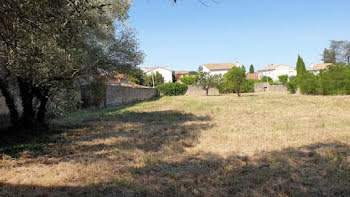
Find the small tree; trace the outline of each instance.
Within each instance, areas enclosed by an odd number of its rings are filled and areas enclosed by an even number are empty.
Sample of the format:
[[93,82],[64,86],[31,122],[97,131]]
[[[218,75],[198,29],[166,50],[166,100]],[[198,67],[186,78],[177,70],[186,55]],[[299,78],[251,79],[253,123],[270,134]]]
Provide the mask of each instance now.
[[205,72],[200,72],[198,78],[198,85],[203,88],[202,89],[206,91],[206,95],[207,97],[209,93],[209,89],[215,87],[216,83],[217,76],[211,75],[209,73]]
[[249,73],[254,73],[254,67],[255,66],[251,65],[250,64]]
[[240,96],[240,95],[242,91],[242,85],[245,83],[246,79],[245,70],[243,66],[241,67],[234,67],[229,70],[225,75],[225,77],[228,82],[232,87],[235,92]]
[[159,85],[164,83],[164,77],[158,72],[154,73],[156,74],[152,73],[151,75],[146,75],[145,78],[145,85],[151,87],[155,87]]
[[282,76],[278,76],[280,82],[284,85],[288,82],[288,75],[280,75]]

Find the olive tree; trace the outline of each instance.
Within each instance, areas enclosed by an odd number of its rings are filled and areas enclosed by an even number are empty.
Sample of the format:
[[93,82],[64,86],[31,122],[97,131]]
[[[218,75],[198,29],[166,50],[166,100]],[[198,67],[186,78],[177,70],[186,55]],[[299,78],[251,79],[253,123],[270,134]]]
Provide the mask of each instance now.
[[[50,0],[46,1],[26,0],[4,0],[0,9],[1,16],[0,21],[0,88],[6,99],[6,103],[10,110],[11,119],[14,124],[19,121],[27,128],[32,128],[35,123],[44,124],[47,103],[50,96],[54,95],[53,90],[60,90],[56,87],[63,87],[83,79],[89,79],[97,77],[102,74],[106,75],[135,66],[142,61],[142,54],[139,49],[133,32],[122,25],[128,17],[127,12],[131,4],[129,0],[92,0],[88,1],[82,0],[73,1],[67,0]],[[20,120],[18,116],[18,109],[14,104],[10,89],[12,79],[14,79],[22,102],[23,114]],[[34,98],[40,102],[38,107],[33,104]]]

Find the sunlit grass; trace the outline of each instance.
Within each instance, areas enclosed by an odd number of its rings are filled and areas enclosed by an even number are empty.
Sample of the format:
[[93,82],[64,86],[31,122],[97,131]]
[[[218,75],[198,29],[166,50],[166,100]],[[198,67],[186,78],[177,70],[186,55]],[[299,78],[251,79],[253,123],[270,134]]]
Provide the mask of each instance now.
[[240,98],[235,95],[163,97],[157,100],[122,106],[80,111],[52,120],[48,134],[28,142],[1,147],[2,158],[0,162],[0,196],[34,195],[63,196],[79,195],[88,196],[263,196],[347,196],[350,192],[350,96],[308,96],[277,93],[258,93],[256,94],[244,94]]

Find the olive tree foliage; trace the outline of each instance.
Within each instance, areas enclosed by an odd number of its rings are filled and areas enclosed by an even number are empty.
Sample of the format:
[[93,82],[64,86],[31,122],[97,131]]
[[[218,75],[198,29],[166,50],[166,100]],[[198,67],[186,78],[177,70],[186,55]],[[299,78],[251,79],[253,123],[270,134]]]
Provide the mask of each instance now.
[[[82,80],[90,80],[103,74],[107,75],[120,71],[124,71],[141,63],[143,58],[132,30],[127,29],[124,24],[128,17],[128,10],[132,3],[128,0],[48,0],[44,1],[30,0],[1,0],[0,13],[0,85],[2,94],[6,97],[6,103],[10,110],[11,119],[14,124],[23,125],[27,128],[31,128],[37,123],[44,123],[47,103],[49,98],[62,88],[72,85]],[[19,118],[18,107],[14,104],[11,92],[12,80],[18,88],[24,114]],[[35,99],[39,102],[38,106],[33,104]],[[22,124],[17,124],[19,120]]]
[[210,95],[209,94],[209,90],[210,88],[214,88],[218,80],[219,76],[220,75],[211,75],[207,72],[202,72],[202,70],[199,74],[197,83],[202,89],[206,91],[206,96]]
[[338,40],[331,40],[330,43],[329,49],[324,49],[324,51],[322,55],[322,58],[325,63],[334,63],[332,64],[338,63],[349,64],[350,62],[350,41],[344,40],[336,41]]

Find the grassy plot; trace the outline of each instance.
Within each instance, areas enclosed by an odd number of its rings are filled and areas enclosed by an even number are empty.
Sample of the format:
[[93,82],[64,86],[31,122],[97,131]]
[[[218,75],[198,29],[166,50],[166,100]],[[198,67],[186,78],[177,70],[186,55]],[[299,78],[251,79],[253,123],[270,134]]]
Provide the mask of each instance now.
[[8,138],[3,140],[0,146],[0,196],[162,196],[350,196],[350,96],[306,96],[275,93],[258,94],[244,94],[240,99],[235,95],[211,96],[192,96],[164,97],[158,100],[125,106],[79,112],[74,113],[59,119],[52,120],[50,129],[44,135],[40,135],[24,140]]

